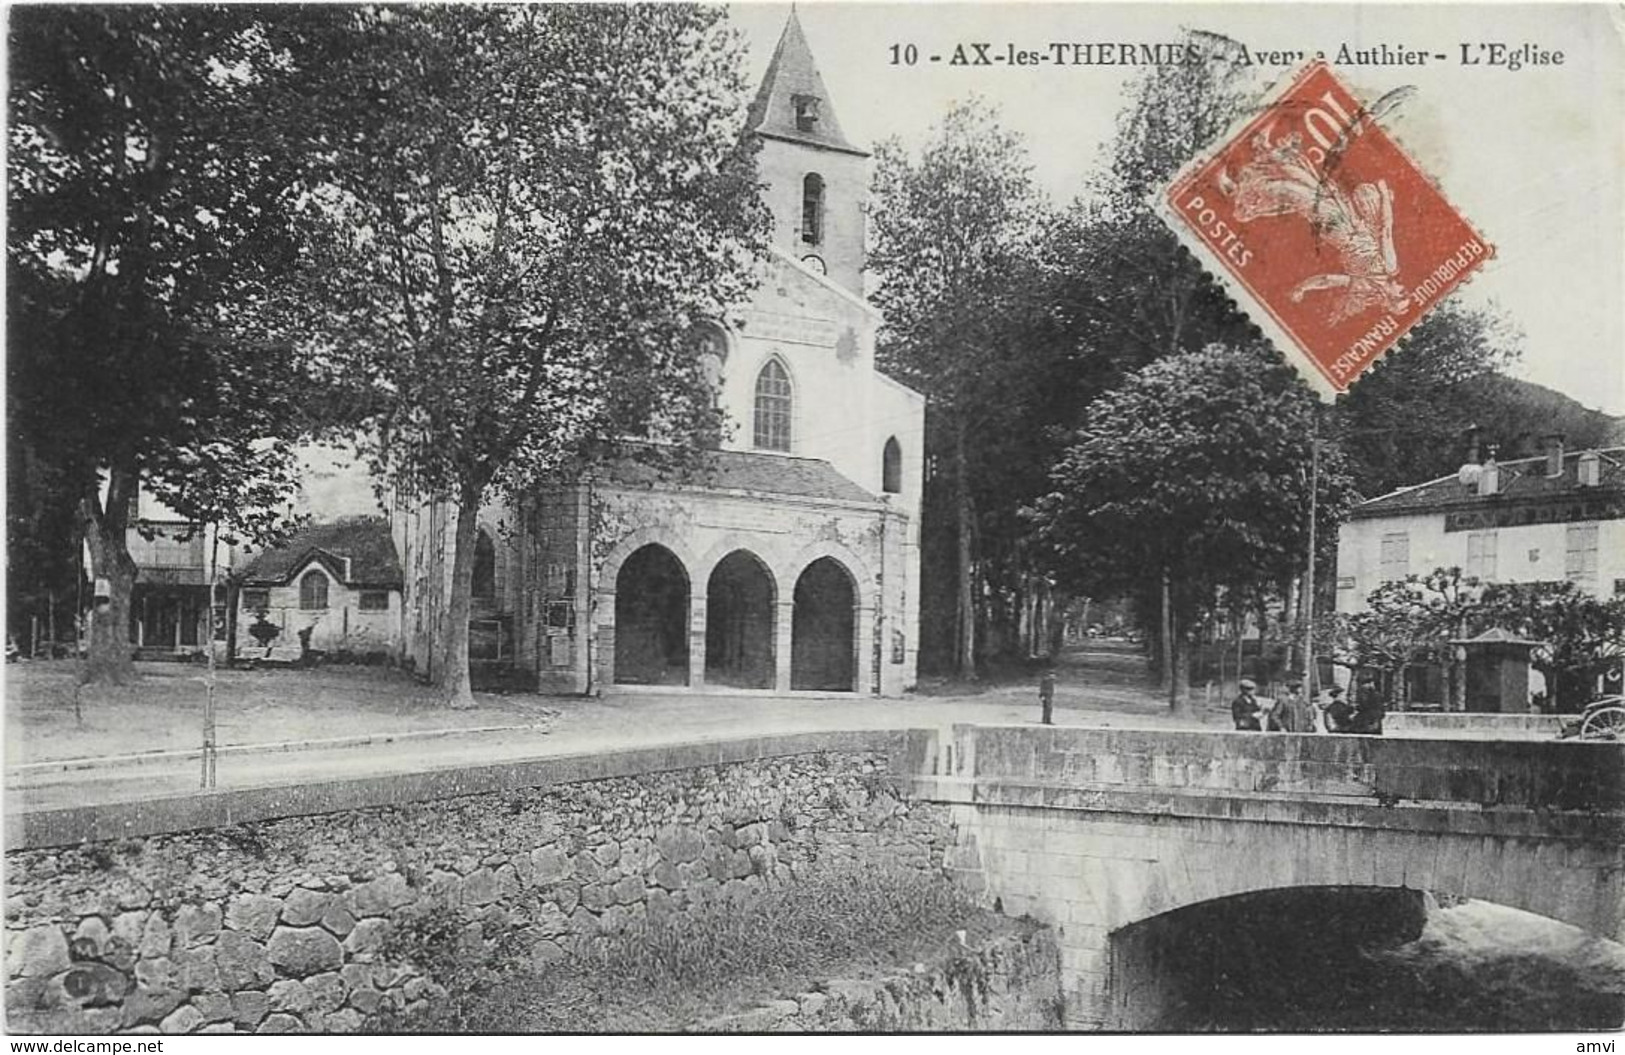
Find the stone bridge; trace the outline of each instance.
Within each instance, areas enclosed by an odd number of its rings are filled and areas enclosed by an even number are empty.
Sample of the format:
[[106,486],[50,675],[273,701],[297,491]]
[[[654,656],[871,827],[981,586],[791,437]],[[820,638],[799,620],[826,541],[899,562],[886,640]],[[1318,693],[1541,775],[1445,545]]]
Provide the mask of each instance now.
[[1060,930],[1069,1028],[1134,1030],[1156,1028],[1161,1005],[1171,999],[1164,967],[1180,955],[1179,942],[1147,938],[1165,914],[1257,892],[1313,888],[1403,888],[1483,899],[1560,920],[1615,940],[1625,940],[1625,747],[1598,743],[1475,741],[1069,728],[958,726],[940,736],[934,758],[916,759],[915,797],[952,805],[957,836],[948,864],[1011,913],[1028,913]]

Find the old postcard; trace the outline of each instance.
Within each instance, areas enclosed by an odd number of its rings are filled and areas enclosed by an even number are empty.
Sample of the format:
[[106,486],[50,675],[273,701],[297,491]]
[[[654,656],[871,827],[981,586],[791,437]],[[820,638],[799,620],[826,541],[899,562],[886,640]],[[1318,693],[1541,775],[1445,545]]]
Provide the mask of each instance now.
[[1088,1042],[1140,1047],[1172,1034],[1575,1034],[1579,1052],[1625,1016],[1625,22],[1606,5],[827,3],[13,6],[8,14],[5,1028],[53,1051],[159,1051],[178,1034],[465,1035],[515,1049],[536,1034],[1109,1033]]

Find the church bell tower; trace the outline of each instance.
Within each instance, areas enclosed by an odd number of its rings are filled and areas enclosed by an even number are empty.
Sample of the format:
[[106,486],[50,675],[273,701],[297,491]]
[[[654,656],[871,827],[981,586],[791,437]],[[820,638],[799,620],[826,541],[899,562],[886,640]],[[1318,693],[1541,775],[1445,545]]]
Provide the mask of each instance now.
[[773,242],[859,297],[863,296],[865,222],[863,208],[868,193],[869,155],[846,140],[793,7],[748,116],[746,131],[759,137],[762,147],[757,160],[774,220]]

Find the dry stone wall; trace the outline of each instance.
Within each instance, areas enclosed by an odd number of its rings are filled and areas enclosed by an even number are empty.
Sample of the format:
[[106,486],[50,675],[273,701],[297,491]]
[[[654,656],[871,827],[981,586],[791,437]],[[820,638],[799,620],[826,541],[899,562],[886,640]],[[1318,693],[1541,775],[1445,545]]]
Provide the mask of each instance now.
[[905,801],[897,794],[883,750],[812,753],[257,822],[190,832],[11,852],[7,857],[7,1016],[12,1032],[344,1032],[362,1029],[377,1012],[421,1010],[442,991],[402,948],[401,934],[426,919],[453,925],[463,955],[485,956],[499,939],[516,933],[543,960],[571,956],[594,939],[716,899],[746,898],[765,886],[792,882],[815,861],[857,860],[935,870],[953,841],[946,807]]

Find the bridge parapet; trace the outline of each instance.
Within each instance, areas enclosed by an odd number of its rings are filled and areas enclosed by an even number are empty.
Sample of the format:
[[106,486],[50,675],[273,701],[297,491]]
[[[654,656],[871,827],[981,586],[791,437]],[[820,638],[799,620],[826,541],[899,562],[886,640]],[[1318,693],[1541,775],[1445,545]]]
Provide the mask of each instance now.
[[1625,747],[1611,744],[1459,740],[1034,726],[959,726],[939,734],[934,760],[916,755],[915,797],[952,805],[957,837],[946,863],[951,870],[1011,910],[1060,927],[1069,1025],[1133,1029],[1126,1000],[1143,972],[1115,943],[1123,928],[1181,908],[1251,892],[1304,887],[1434,890],[1492,901],[1574,924],[1603,936],[1625,940]]
[[1240,795],[1289,795],[1370,803],[1518,809],[1625,816],[1625,746],[1607,743],[1406,739],[1376,737],[1067,727],[956,725],[947,751],[940,751],[936,775],[994,784]]

